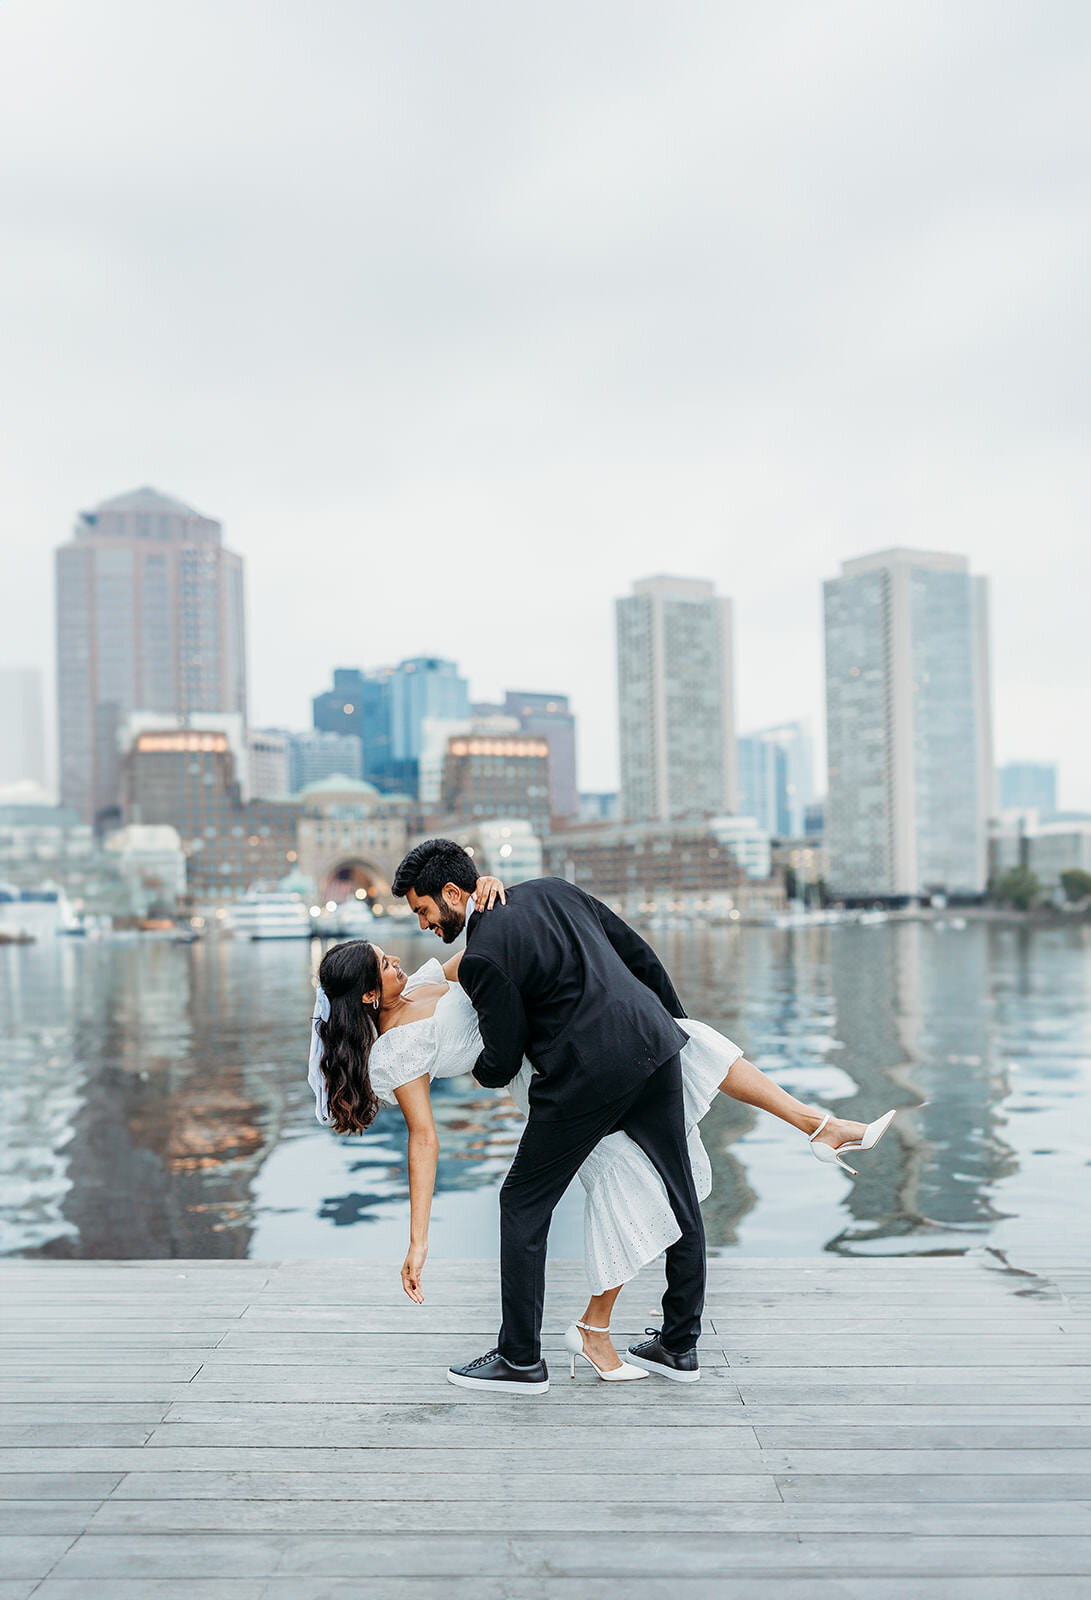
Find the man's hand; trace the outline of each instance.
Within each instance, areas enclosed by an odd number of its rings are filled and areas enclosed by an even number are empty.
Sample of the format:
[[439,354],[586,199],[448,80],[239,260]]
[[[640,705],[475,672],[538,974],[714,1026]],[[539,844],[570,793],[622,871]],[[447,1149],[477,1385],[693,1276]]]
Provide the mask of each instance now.
[[491,910],[498,897],[501,905],[506,905],[506,896],[503,882],[494,876],[481,876],[477,881],[474,892],[475,905],[478,911],[484,911]]
[[403,1287],[407,1295],[417,1304],[424,1304],[424,1299],[421,1284],[423,1269],[428,1253],[427,1245],[411,1245],[401,1271]]

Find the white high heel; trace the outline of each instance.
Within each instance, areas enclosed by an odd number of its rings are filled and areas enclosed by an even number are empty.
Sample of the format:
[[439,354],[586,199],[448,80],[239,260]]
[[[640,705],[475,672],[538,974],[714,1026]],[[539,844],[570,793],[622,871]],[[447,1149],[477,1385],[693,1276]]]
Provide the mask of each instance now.
[[854,1176],[859,1174],[841,1159],[841,1152],[853,1150],[870,1150],[878,1143],[897,1113],[894,1109],[867,1125],[863,1137],[856,1141],[848,1141],[836,1147],[826,1144],[816,1144],[815,1141],[831,1119],[831,1113],[826,1113],[815,1132],[809,1138],[810,1147],[816,1158],[827,1164],[837,1164]]
[[577,1357],[581,1357],[591,1365],[598,1377],[605,1381],[628,1381],[647,1377],[649,1373],[624,1361],[617,1369],[606,1370],[600,1369],[584,1349],[580,1330],[596,1333],[609,1333],[609,1329],[601,1329],[576,1321],[569,1325],[564,1334],[564,1343],[571,1356],[571,1378],[575,1378]]

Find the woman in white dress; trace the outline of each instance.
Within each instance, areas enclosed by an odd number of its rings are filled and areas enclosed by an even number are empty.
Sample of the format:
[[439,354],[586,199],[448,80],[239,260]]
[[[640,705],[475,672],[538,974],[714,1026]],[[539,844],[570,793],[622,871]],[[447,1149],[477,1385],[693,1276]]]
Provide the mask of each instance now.
[[[428,1251],[428,1231],[439,1145],[430,1104],[430,1080],[470,1073],[482,1048],[475,1007],[457,982],[461,952],[443,964],[432,958],[410,976],[374,942],[359,940],[332,946],[322,961],[313,1020],[308,1080],[315,1094],[317,1120],[341,1133],[363,1133],[383,1105],[399,1105],[409,1129],[410,1245],[400,1274],[407,1295],[423,1304],[421,1278]],[[646,1372],[620,1360],[609,1336],[610,1316],[620,1288],[681,1235],[662,1181],[644,1152],[622,1131],[604,1138],[578,1169],[585,1192],[585,1263],[590,1295],[584,1314],[564,1335],[574,1365],[580,1355],[607,1381],[643,1378]],[[699,1199],[705,1199],[713,1187],[710,1164],[697,1127],[719,1092],[773,1114],[806,1134],[816,1157],[854,1172],[839,1157],[846,1149],[873,1148],[894,1116],[893,1110],[870,1125],[842,1120],[803,1105],[744,1058],[740,1047],[699,1020],[679,1020],[689,1039],[681,1054],[689,1150]],[[481,878],[474,893],[477,907],[487,911],[504,890],[497,879]],[[509,1089],[525,1115],[532,1066],[527,1061]]]

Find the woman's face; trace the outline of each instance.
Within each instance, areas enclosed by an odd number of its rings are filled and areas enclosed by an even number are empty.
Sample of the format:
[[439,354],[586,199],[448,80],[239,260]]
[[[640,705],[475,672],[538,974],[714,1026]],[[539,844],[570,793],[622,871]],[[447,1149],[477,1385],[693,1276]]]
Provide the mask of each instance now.
[[372,948],[379,962],[381,979],[381,989],[380,1006],[385,1007],[400,996],[408,980],[397,958],[388,957],[379,945],[372,941]]

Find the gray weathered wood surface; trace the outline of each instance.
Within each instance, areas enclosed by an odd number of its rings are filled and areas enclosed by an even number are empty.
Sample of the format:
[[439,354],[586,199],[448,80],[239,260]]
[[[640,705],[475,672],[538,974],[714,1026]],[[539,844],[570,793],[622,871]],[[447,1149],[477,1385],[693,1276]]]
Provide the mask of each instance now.
[[[406,1301],[392,1267],[352,1262],[0,1263],[0,1600],[114,1600],[429,1600],[750,1600],[1054,1600],[1091,1594],[1091,1264],[1043,1259],[1030,1274],[985,1251],[964,1258],[712,1262],[699,1385],[602,1385],[585,1366],[572,1383],[559,1333],[585,1302],[579,1264],[551,1264],[545,1327],[553,1388],[540,1399],[487,1398],[449,1386],[444,1368],[493,1344],[497,1317],[496,1268],[489,1263],[431,1263],[423,1309]],[[614,1322],[620,1345],[655,1321],[661,1280],[652,1272],[624,1292]]]

